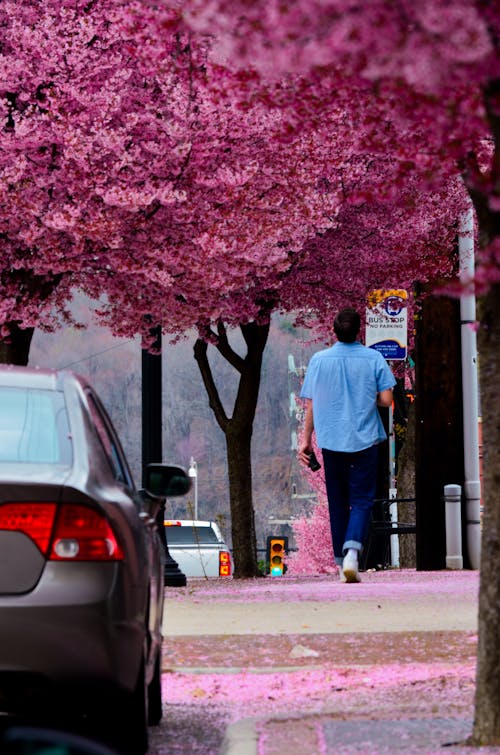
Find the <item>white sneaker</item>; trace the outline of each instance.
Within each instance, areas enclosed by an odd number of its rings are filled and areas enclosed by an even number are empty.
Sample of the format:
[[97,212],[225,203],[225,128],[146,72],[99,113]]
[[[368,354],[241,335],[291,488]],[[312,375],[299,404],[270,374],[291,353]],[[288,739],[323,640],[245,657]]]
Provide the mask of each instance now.
[[359,583],[360,581],[358,570],[358,562],[357,555],[349,553],[344,557],[342,568],[342,572],[345,582],[350,583]]

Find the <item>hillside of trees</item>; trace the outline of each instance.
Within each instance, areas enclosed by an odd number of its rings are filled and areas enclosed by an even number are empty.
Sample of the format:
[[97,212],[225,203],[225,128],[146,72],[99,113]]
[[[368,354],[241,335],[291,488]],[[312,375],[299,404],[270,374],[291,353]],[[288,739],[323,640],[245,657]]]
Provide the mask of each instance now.
[[[271,525],[268,518],[285,519],[303,514],[311,504],[310,490],[301,472],[292,447],[292,432],[297,430],[297,420],[289,393],[298,391],[300,384],[300,367],[306,365],[310,355],[323,344],[310,344],[311,335],[305,330],[294,328],[290,318],[275,316],[265,352],[261,388],[252,444],[254,497],[258,548],[264,548],[267,534],[284,531],[280,525]],[[139,339],[115,339],[106,328],[96,326],[90,302],[77,296],[71,312],[77,323],[86,327],[64,327],[55,333],[35,332],[30,354],[30,366],[69,368],[87,378],[97,390],[119,432],[137,484],[141,481],[141,344]],[[218,519],[226,536],[230,541],[229,500],[224,436],[214,419],[193,353],[194,332],[175,344],[163,339],[163,461],[178,463],[187,468],[191,457],[196,460],[198,471],[198,517]],[[230,410],[236,387],[234,373],[213,349],[211,354],[218,384]],[[194,505],[194,491],[186,497],[168,502],[167,515],[177,518],[190,518]],[[293,356],[297,372],[289,371],[289,355]],[[233,335],[237,345],[238,332]]]

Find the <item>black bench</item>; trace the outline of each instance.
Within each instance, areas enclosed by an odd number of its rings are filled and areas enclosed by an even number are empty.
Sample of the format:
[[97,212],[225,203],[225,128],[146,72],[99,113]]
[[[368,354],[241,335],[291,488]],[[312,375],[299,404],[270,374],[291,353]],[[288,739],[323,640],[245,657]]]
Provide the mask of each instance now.
[[383,569],[391,566],[390,545],[390,535],[397,535],[416,534],[415,516],[411,517],[413,521],[400,520],[398,511],[398,520],[392,521],[390,508],[391,504],[406,504],[411,504],[415,507],[416,498],[397,498],[393,499],[386,498],[375,500],[372,512],[372,518],[366,544],[360,559],[360,568],[365,569],[374,567]]

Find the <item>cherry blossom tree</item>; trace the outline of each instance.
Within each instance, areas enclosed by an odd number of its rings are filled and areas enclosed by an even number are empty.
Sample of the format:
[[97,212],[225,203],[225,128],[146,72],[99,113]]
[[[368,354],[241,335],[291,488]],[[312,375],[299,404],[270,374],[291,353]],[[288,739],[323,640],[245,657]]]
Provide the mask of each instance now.
[[[392,205],[388,181],[408,181],[406,196],[416,205],[417,190],[397,159],[377,158],[359,142],[361,107],[345,115],[352,92],[346,88],[340,99],[331,96],[337,75],[310,89],[305,81],[265,83],[255,75],[232,70],[211,59],[211,43],[187,29],[175,9],[160,10],[137,3],[24,2],[1,5],[3,130],[0,135],[0,168],[2,172],[3,329],[5,357],[26,362],[31,327],[54,326],[54,311],[68,317],[64,307],[73,286],[95,296],[108,295],[101,315],[118,335],[147,334],[155,323],[174,336],[195,325],[201,334],[195,351],[213,407],[228,443],[236,573],[247,577],[257,572],[252,519],[250,445],[262,354],[272,310],[279,307],[311,310],[312,290],[332,266],[331,234],[340,232],[339,214],[354,206],[366,208],[365,232],[369,234]],[[242,377],[232,418],[226,416],[211,377],[207,355],[208,343],[214,344]],[[228,346],[227,327],[241,327],[248,354],[244,359]],[[323,272],[307,271],[320,247],[328,266]],[[338,299],[338,290],[327,285],[321,295],[324,306]],[[372,95],[362,82],[356,89],[360,104]],[[352,258],[364,247],[362,235],[351,243]],[[339,279],[346,267],[342,252],[338,259]],[[298,112],[299,105],[311,115],[309,121]],[[21,357],[14,352],[19,343],[25,349]],[[442,249],[449,240],[440,233]],[[376,283],[386,280],[379,271]]]
[[[311,86],[304,80],[266,84],[256,76],[234,72],[211,59],[212,44],[186,30],[176,10],[144,12],[144,4],[44,3],[26,2],[2,5],[4,108],[5,126],[0,142],[3,177],[2,214],[4,250],[4,334],[9,340],[38,324],[50,326],[54,305],[61,312],[73,286],[79,286],[92,295],[109,295],[101,315],[118,334],[148,333],[153,321],[175,335],[196,324],[201,337],[195,350],[216,415],[227,436],[230,467],[239,478],[232,481],[237,570],[244,576],[254,573],[252,538],[250,439],[262,355],[271,311],[277,307],[322,312],[324,324],[341,291],[346,294],[345,270],[349,268],[362,296],[367,282],[383,284],[396,263],[409,274],[408,258],[422,259],[420,275],[447,262],[446,253],[430,260],[416,250],[428,241],[429,221],[408,216],[407,229],[423,225],[420,237],[407,230],[406,255],[396,253],[405,235],[383,240],[384,252],[364,271],[395,207],[395,185],[410,205],[422,207],[419,197],[425,175],[414,176],[399,156],[389,158],[373,150],[374,135],[367,136],[365,110],[376,108],[369,87],[356,83],[357,108],[349,107],[354,85],[331,96],[340,80],[336,72]],[[238,404],[229,423],[216,396],[207,358],[207,343],[214,343],[242,375],[241,392],[244,422],[238,422]],[[226,326],[241,326],[250,354],[243,360],[228,346]],[[448,249],[450,215],[441,219],[437,247]],[[450,171],[447,163],[441,170],[447,210],[454,206],[453,193],[444,187]],[[385,116],[388,131],[404,129],[403,115],[393,121]],[[386,106],[378,105],[378,114],[372,109],[371,130]],[[316,305],[320,280],[322,307]],[[330,269],[338,268],[337,286]]]
[[[422,2],[374,0],[361,3],[354,0],[299,0],[284,4],[277,0],[248,2],[190,0],[183,14],[193,28],[216,37],[213,55],[234,65],[251,65],[271,79],[296,73],[314,80],[316,74],[340,68],[347,79],[361,77],[372,83],[376,95],[389,91],[399,92],[397,107],[415,111],[414,126],[428,141],[427,149],[410,137],[403,149],[412,168],[423,160],[428,164],[430,185],[434,184],[435,160],[454,160],[456,173],[462,174],[476,210],[481,248],[476,278],[477,291],[484,294],[480,305],[481,321],[479,345],[481,365],[485,466],[484,487],[485,515],[483,536],[477,693],[473,743],[494,745],[500,743],[500,672],[498,607],[500,603],[499,571],[500,513],[495,487],[500,469],[500,444],[497,394],[499,369],[500,311],[500,61],[498,53],[500,26],[498,4],[488,0]],[[484,153],[470,136],[484,127]],[[382,129],[377,129],[382,141],[390,148]]]
[[[73,286],[95,296],[108,295],[101,315],[117,334],[148,333],[158,322],[167,333],[178,334],[195,324],[201,335],[195,351],[215,407],[204,338],[215,343],[243,377],[232,420],[215,412],[228,438],[231,496],[234,511],[233,536],[237,574],[248,576],[257,573],[251,499],[250,439],[260,374],[260,361],[276,296],[272,289],[311,234],[334,223],[338,196],[318,193],[314,186],[322,177],[329,149],[315,133],[287,135],[288,149],[271,136],[288,131],[284,116],[257,101],[243,110],[225,91],[246,89],[239,75],[213,69],[206,59],[205,43],[196,44],[176,29],[162,41],[161,50],[155,50],[148,22],[168,28],[169,14],[158,13],[137,23],[130,5],[39,2],[4,3],[1,13],[4,130],[0,137],[4,279],[3,341],[11,349],[3,355],[12,361],[27,361],[27,338],[22,356],[15,353],[22,333],[29,334],[34,324],[52,327],[54,311],[61,312]],[[240,326],[249,348],[249,359],[242,359],[228,348],[226,326]],[[32,283],[27,296],[21,299],[19,279]]]
[[[364,299],[367,288],[397,279],[402,284],[451,272],[454,225],[465,198],[457,177],[457,162],[473,153],[478,165],[488,164],[488,133],[478,82],[491,58],[491,39],[483,22],[466,59],[451,64],[458,37],[445,45],[440,14],[422,14],[407,45],[408,21],[417,11],[409,4],[370,3],[370,13],[354,2],[269,4],[151,2],[25,0],[0,6],[2,92],[0,116],[5,122],[0,138],[3,333],[11,342],[35,325],[52,326],[54,310],[62,313],[73,286],[95,296],[108,294],[101,315],[117,334],[148,333],[153,323],[175,336],[194,325],[201,335],[195,352],[225,437],[238,436],[232,452],[243,477],[232,482],[237,573],[250,577],[256,567],[252,543],[251,468],[249,450],[262,350],[272,309],[296,310],[304,321],[326,332],[333,310],[345,300]],[[214,344],[241,376],[240,393],[246,421],[239,426],[237,405],[230,422],[211,383],[207,352]],[[439,39],[440,61],[426,87],[416,88],[413,82]],[[227,328],[241,327],[249,353],[243,358],[228,346]],[[451,69],[450,86],[436,98],[446,64]],[[467,159],[476,181],[489,178]],[[390,34],[372,38],[377,24]],[[472,21],[456,28],[470,30]]]
[[[296,550],[287,556],[286,563],[288,576],[319,574],[338,574],[338,567],[334,565],[332,557],[333,549],[328,505],[326,493],[324,469],[322,466],[316,473],[306,468],[302,471],[312,489],[316,494],[316,501],[310,514],[301,516],[292,523],[293,534],[296,546]],[[313,437],[314,450],[318,458],[322,457]]]
[[303,516],[293,522],[294,537],[297,549],[286,558],[287,572],[288,576],[327,574],[338,574],[338,568],[332,564],[332,541],[330,528],[329,511],[325,494],[324,489],[318,492],[319,497],[310,516]]

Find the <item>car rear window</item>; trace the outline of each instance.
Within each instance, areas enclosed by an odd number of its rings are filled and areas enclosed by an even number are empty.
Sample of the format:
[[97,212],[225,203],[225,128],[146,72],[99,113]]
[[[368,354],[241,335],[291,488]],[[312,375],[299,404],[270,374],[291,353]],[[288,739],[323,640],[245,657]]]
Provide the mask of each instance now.
[[213,529],[209,526],[188,526],[173,525],[165,527],[166,536],[168,545],[188,545],[209,544],[218,543],[219,541]]
[[72,457],[72,449],[63,392],[58,391],[9,387],[0,387],[0,462],[41,463],[70,465]]

